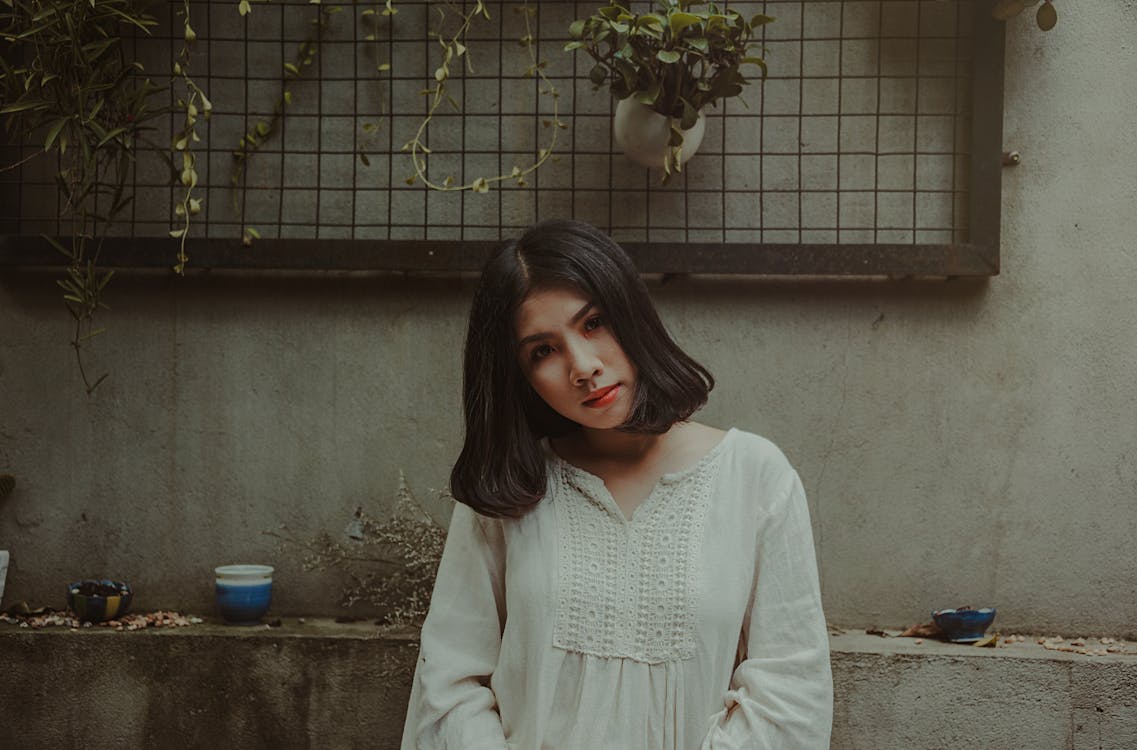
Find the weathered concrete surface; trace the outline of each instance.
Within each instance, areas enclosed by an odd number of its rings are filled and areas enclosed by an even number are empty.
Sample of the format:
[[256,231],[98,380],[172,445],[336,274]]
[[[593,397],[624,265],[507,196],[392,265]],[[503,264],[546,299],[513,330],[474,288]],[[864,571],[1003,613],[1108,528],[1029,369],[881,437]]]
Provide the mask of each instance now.
[[884,639],[874,636],[849,634],[832,638],[835,693],[834,748],[877,750],[884,748],[947,748],[965,745],[1016,750],[1020,748],[1132,750],[1137,732],[1137,656],[1115,655],[1096,657],[1050,651],[1030,642],[993,650],[928,641],[917,646],[913,639]]
[[[1041,34],[1025,14],[1008,25],[1004,143],[1023,159],[1004,174],[1002,274],[984,285],[953,282],[816,284],[697,279],[655,286],[662,314],[683,345],[707,364],[719,380],[703,419],[761,432],[782,446],[801,473],[812,505],[827,615],[838,624],[898,626],[924,620],[935,607],[996,605],[1004,629],[1087,635],[1133,635],[1137,630],[1137,557],[1130,552],[1137,533],[1137,152],[1137,41],[1137,6],[1126,2],[1063,4],[1057,28]],[[65,582],[88,575],[120,577],[136,585],[139,607],[211,611],[211,567],[230,562],[270,562],[278,567],[274,606],[280,613],[336,613],[334,579],[302,573],[295,555],[280,554],[262,531],[286,523],[303,536],[343,529],[357,504],[379,512],[395,491],[399,468],[433,512],[445,511],[429,490],[443,486],[460,443],[459,362],[471,281],[343,275],[193,274],[185,279],[123,275],[108,290],[107,331],[89,365],[112,375],[92,399],[82,394],[68,342],[71,331],[52,276],[5,273],[0,280],[0,467],[17,475],[19,487],[0,509],[0,546],[13,552],[5,600],[62,605]]]
[[97,628],[75,632],[64,629],[30,631],[0,624],[0,659],[5,675],[0,684],[0,747],[9,749],[86,748],[398,748],[417,651],[416,634],[379,636],[377,627],[320,624],[296,625],[294,621],[279,629],[194,626],[181,629],[123,633]]
[[[383,635],[373,626],[287,619],[281,628],[236,628],[207,624],[174,630],[121,633],[99,629],[30,631],[0,624],[0,661],[6,669],[0,684],[0,748],[98,750],[115,747],[395,749],[398,744],[417,651],[415,631]],[[1137,734],[1137,656],[1088,657],[1049,652],[1030,642],[996,650],[850,634],[832,638],[836,704],[832,747],[836,750],[940,750],[960,744],[1010,750],[1132,750]]]

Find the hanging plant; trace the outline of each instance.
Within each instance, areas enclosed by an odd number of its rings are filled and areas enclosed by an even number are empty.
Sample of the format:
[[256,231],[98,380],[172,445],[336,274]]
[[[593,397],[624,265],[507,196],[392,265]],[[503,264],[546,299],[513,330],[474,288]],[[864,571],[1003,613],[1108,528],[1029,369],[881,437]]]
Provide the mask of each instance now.
[[691,2],[687,0],[656,0],[654,12],[636,13],[620,3],[604,6],[587,18],[576,20],[569,27],[570,40],[565,46],[566,51],[582,50],[596,61],[588,76],[596,88],[607,85],[611,94],[627,109],[635,103],[665,118],[660,155],[649,164],[663,167],[665,177],[680,169],[685,157],[685,133],[695,128],[705,108],[740,95],[750,80],[743,66],[754,66],[764,77],[767,63],[753,52],[755,30],[775,19],[760,13],[748,19],[735,11],[712,2]]
[[23,142],[32,134],[42,134],[42,149],[18,163],[37,158],[54,158],[58,165],[56,181],[63,203],[59,218],[68,225],[67,240],[43,237],[67,259],[67,276],[57,282],[64,292],[63,299],[76,324],[72,344],[87,394],[91,394],[107,375],[91,378],[84,367],[83,352],[90,340],[104,331],[93,326],[96,312],[106,307],[101,297],[114,272],[101,270],[97,261],[107,232],[133,200],[125,190],[137,147],[146,124],[165,111],[151,100],[161,89],[145,76],[142,65],[128,56],[121,39],[130,33],[147,33],[157,22],[146,12],[143,0],[5,0],[0,9],[0,36],[8,48],[0,59],[0,114],[11,142]]

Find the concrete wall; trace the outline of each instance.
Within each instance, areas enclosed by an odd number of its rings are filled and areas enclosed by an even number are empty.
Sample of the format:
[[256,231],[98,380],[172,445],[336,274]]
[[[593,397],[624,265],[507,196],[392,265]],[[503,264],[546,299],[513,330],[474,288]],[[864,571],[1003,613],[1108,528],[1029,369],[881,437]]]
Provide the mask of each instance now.
[[[206,747],[213,748],[398,748],[418,649],[412,633],[383,634],[371,625],[285,621],[282,627],[270,629],[200,625],[168,631],[120,633],[98,628],[73,633],[63,628],[31,631],[0,623],[0,656],[8,678],[0,682],[0,704],[6,711],[0,726],[0,746],[16,748]],[[831,639],[835,699],[832,750],[939,750],[961,744],[1004,749],[1041,748],[1048,750],[1131,750],[1137,743],[1137,656],[1092,657],[1053,653],[1031,642],[995,649],[848,634]]]
[[[1002,274],[988,282],[781,282],[700,278],[654,285],[661,312],[682,344],[711,368],[720,382],[702,419],[761,432],[781,445],[799,469],[812,502],[827,614],[837,624],[894,626],[925,620],[929,609],[964,604],[997,606],[1002,630],[1122,635],[1136,633],[1137,413],[1137,133],[1131,123],[1137,108],[1137,5],[1128,1],[1066,7],[1057,28],[1043,35],[1026,16],[1009,23],[1004,143],[1024,160],[1004,173]],[[242,560],[277,564],[276,608],[281,612],[335,612],[334,579],[304,573],[261,532],[285,523],[302,534],[342,529],[359,503],[379,512],[396,490],[399,468],[432,511],[446,512],[430,489],[443,486],[459,444],[459,359],[472,280],[339,275],[193,274],[183,280],[138,273],[117,278],[92,367],[112,375],[93,398],[83,396],[67,341],[71,331],[50,275],[4,272],[0,281],[0,468],[18,475],[19,489],[0,509],[0,545],[13,551],[5,600],[60,605],[66,580],[103,574],[133,581],[139,607],[210,611],[212,566]]]

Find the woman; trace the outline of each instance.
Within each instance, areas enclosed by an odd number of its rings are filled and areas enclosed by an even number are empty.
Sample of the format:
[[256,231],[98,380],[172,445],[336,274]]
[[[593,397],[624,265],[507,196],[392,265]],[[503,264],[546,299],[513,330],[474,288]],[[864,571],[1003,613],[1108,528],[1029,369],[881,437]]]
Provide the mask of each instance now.
[[767,440],[734,428],[726,432],[687,420],[705,401],[714,379],[669,338],[630,259],[607,235],[581,222],[549,220],[504,246],[486,265],[472,305],[465,351],[465,443],[450,480],[456,504],[423,635],[402,745],[404,750],[678,750],[742,748],[828,748],[832,706],[827,634],[822,613],[808,512],[801,483],[783,454]]

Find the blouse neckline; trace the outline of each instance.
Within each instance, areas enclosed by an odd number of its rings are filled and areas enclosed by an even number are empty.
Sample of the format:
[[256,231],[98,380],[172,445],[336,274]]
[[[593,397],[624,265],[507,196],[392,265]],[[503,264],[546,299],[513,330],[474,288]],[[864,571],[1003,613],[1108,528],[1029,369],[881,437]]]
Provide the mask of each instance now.
[[[737,432],[737,428],[731,426],[720,440],[692,465],[676,471],[662,474],[657,483],[657,487],[683,480],[699,471],[722,454]],[[543,441],[547,453],[556,464],[569,473],[586,480],[590,483],[595,483],[606,489],[602,478],[562,458],[553,448],[550,440],[546,437]],[[654,493],[654,488],[649,496]]]

